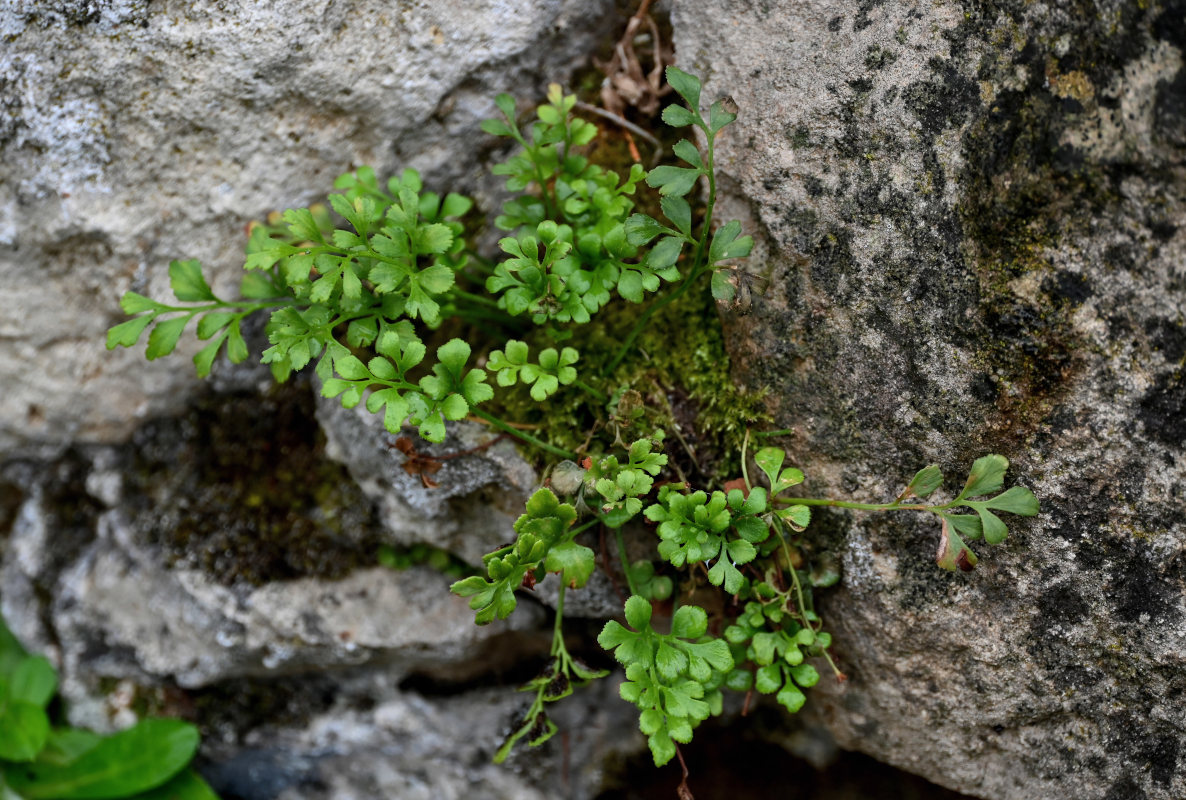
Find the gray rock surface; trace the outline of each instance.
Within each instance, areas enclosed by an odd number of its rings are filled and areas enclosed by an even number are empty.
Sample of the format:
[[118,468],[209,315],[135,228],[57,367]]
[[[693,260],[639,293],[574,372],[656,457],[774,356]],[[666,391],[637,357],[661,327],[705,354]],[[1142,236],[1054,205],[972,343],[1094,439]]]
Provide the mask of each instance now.
[[[0,613],[27,646],[54,658],[72,722],[100,730],[129,724],[146,709],[196,720],[206,735],[199,766],[223,795],[248,798],[453,797],[529,798],[554,796],[557,786],[578,799],[598,793],[606,766],[646,749],[635,729],[635,710],[614,699],[617,681],[601,681],[556,706],[553,716],[568,733],[545,748],[521,752],[501,767],[489,760],[528,701],[513,689],[544,666],[552,628],[541,605],[524,598],[510,620],[477,628],[467,602],[447,591],[455,577],[421,566],[399,571],[374,566],[379,543],[394,543],[380,502],[372,504],[341,467],[329,460],[314,421],[310,386],[300,384],[262,397],[239,388],[206,396],[186,416],[153,420],[128,445],[80,447],[52,465],[12,460],[0,468]],[[493,478],[489,464],[468,467],[447,473],[457,504]],[[276,464],[250,456],[273,447],[288,459]],[[436,522],[451,522],[447,503]],[[586,653],[578,635],[573,652]]]
[[[453,552],[473,565],[482,564],[482,556],[514,540],[513,522],[523,513],[524,504],[537,487],[537,475],[518,453],[514,442],[478,424],[450,424],[448,439],[437,446],[420,439],[411,428],[407,436],[417,455],[436,460],[439,469],[431,474],[405,470],[409,458],[394,446],[397,438],[386,431],[381,418],[360,406],[345,410],[337,400],[319,400],[318,419],[327,435],[327,455],[343,463],[364,493],[379,506],[381,520],[395,543],[407,545],[423,543]],[[437,485],[426,485],[425,478]]]
[[[165,410],[177,410],[195,379],[184,355],[145,366],[140,352],[104,352],[104,330],[121,319],[117,300],[128,289],[168,298],[167,263],[174,258],[199,258],[215,272],[215,291],[235,292],[245,223],[274,209],[307,204],[325,195],[337,174],[366,163],[383,175],[410,166],[421,170],[431,184],[472,190],[480,182],[482,149],[473,145],[480,120],[494,114],[493,96],[502,91],[541,97],[543,86],[582,64],[614,25],[610,0],[436,0],[432,2],[292,3],[219,2],[151,3],[141,0],[18,2],[0,4],[0,302],[6,310],[0,331],[0,451],[51,452],[74,440],[118,441],[138,423]],[[197,351],[192,338],[182,350]]]
[[760,242],[738,303],[725,314],[739,381],[770,389],[776,428],[795,429],[782,443],[808,474],[807,493],[889,501],[922,465],[936,462],[957,483],[977,455],[998,451],[1014,461],[1009,479],[1031,487],[1044,503],[1041,517],[1014,523],[1005,545],[980,549],[980,566],[970,574],[947,574],[933,565],[938,530],[929,520],[820,513],[814,526],[821,544],[842,550],[844,583],[822,601],[849,683],[820,682],[815,708],[845,748],[855,748],[964,792],[986,798],[1180,798],[1186,792],[1186,426],[1186,138],[1186,11],[1180,2],[1057,4],[758,2],[677,3],[673,19],[680,66],[706,76],[706,99],[730,94],[742,114],[719,146],[729,212],[743,217]]

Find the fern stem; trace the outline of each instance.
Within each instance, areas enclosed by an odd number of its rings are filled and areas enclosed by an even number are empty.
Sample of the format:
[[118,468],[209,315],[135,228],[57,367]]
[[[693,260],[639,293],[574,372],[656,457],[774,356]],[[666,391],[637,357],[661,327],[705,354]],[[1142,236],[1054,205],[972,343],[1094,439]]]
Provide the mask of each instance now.
[[629,567],[624,540],[621,528],[614,528],[615,536],[622,568],[622,570],[632,597],[639,594],[631,574]]
[[502,420],[476,407],[471,407],[471,413],[487,422],[494,427],[554,455],[571,460],[577,460],[577,454],[547,443],[533,436],[515,428]]

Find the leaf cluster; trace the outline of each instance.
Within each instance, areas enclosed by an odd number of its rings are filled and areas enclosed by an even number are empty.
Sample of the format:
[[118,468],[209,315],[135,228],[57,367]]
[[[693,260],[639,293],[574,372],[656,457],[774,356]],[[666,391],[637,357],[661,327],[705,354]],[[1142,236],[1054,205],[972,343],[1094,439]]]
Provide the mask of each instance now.
[[108,737],[80,729],[55,725],[47,708],[57,689],[57,674],[46,658],[27,654],[0,619],[0,797],[10,800],[115,800],[120,797],[141,800],[217,800],[215,793],[187,766],[198,748],[199,736],[195,726],[177,720],[148,719]]
[[515,104],[510,95],[501,95],[495,100],[504,118],[483,122],[484,131],[514,140],[522,148],[492,171],[507,176],[507,189],[524,193],[504,204],[495,226],[515,234],[500,241],[500,248],[511,257],[500,263],[486,283],[489,292],[499,295],[499,304],[512,315],[529,313],[535,322],[586,322],[616,294],[631,302],[642,302],[646,294],[659,290],[661,281],[678,281],[681,275],[675,265],[678,251],[668,256],[643,255],[627,235],[624,222],[634,206],[633,196],[647,172],[635,163],[625,179],[590,162],[579,150],[595,137],[596,127],[572,114],[577,99],[554,84],[549,88],[548,103],[537,108],[536,119],[524,132],[518,125]]
[[514,529],[518,536],[514,544],[486,557],[487,578],[473,576],[452,584],[451,591],[461,596],[470,598],[470,607],[476,611],[476,622],[480,625],[508,617],[517,606],[515,592],[530,573],[538,581],[547,571],[560,573],[563,584],[577,588],[585,585],[596,565],[593,550],[573,542],[574,531],[569,530],[578,513],[571,504],[561,502],[550,489],[544,488],[537,491],[528,501],[525,513],[515,522]]
[[721,687],[725,675],[733,666],[733,658],[725,641],[707,636],[707,613],[697,606],[681,606],[673,616],[670,634],[659,634],[651,625],[652,608],[650,602],[640,596],[632,596],[625,603],[625,617],[629,628],[614,620],[607,622],[597,640],[603,648],[614,651],[615,658],[625,667],[626,679],[619,688],[620,697],[640,708],[640,729],[646,735],[656,765],[661,766],[675,756],[676,742],[689,743],[697,725],[711,715],[720,714],[722,707]]
[[[1015,486],[986,499],[974,500],[968,498],[983,497],[999,492],[1004,484],[1004,477],[1009,465],[1008,459],[998,454],[989,454],[974,462],[963,487],[956,498],[942,506],[931,509],[942,521],[942,530],[937,557],[937,564],[945,569],[968,571],[974,567],[979,558],[964,542],[983,538],[989,544],[998,544],[1007,537],[1008,528],[996,511],[1029,517],[1039,514],[1039,502],[1029,488]],[[910,497],[927,498],[942,484],[943,476],[938,467],[932,464],[918,472],[896,502],[900,503]],[[958,514],[947,509],[967,507],[975,514]]]
[[777,701],[791,713],[797,712],[806,700],[801,690],[815,685],[819,679],[819,672],[804,660],[806,656],[819,656],[831,643],[830,634],[803,625],[776,603],[747,602],[744,611],[725,631],[723,635],[732,647],[736,663],[751,662],[754,670],[739,668],[730,672],[725,682],[728,688],[738,691],[748,691],[752,688],[763,694],[775,694]]
[[650,494],[654,484],[654,479],[667,464],[667,456],[661,452],[655,452],[661,445],[664,436],[662,430],[656,430],[651,437],[635,440],[629,447],[625,462],[621,462],[615,454],[591,462],[585,477],[586,488],[599,499],[602,522],[611,528],[619,528],[643,510],[642,498]]
[[645,214],[631,215],[625,226],[627,240],[631,245],[644,246],[658,239],[646,258],[651,269],[658,270],[675,264],[685,244],[692,245],[696,250],[691,281],[703,270],[712,270],[711,288],[714,298],[721,301],[733,300],[735,288],[729,279],[729,262],[750,255],[753,243],[752,237],[740,235],[742,226],[736,221],[727,222],[713,233],[705,254],[705,237],[694,237],[691,206],[685,198],[702,178],[709,182],[710,197],[705,229],[709,228],[712,202],[715,196],[714,143],[720,131],[736,119],[736,115],[726,110],[723,101],[715,101],[709,109],[708,120],[700,112],[701,81],[696,77],[672,66],[666,69],[667,80],[687,105],[672,104],[663,110],[663,120],[672,127],[695,127],[706,142],[705,157],[691,140],[683,139],[672,150],[688,167],[666,165],[655,168],[646,176],[646,183],[660,192],[662,213],[670,224],[666,225]]
[[769,526],[761,516],[767,511],[767,493],[762,487],[755,487],[747,496],[739,489],[709,494],[703,491],[680,492],[681,484],[669,484],[660,489],[657,503],[647,507],[646,518],[659,524],[657,531],[662,540],[658,547],[658,553],[676,567],[716,561],[708,571],[708,579],[713,585],[722,586],[731,594],[740,593],[746,581],[738,567],[754,560],[758,555],[757,544],[766,540],[770,533]]

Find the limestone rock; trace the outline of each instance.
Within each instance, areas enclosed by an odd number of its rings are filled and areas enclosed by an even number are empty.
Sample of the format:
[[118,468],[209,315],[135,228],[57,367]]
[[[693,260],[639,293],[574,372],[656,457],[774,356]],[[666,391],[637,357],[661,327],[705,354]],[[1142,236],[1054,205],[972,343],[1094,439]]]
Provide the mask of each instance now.
[[1186,143],[1182,135],[1186,11],[1180,3],[1027,4],[756,2],[677,3],[673,21],[680,67],[706,76],[705,98],[731,95],[741,112],[717,150],[728,214],[743,217],[759,241],[736,304],[723,312],[739,381],[770,389],[776,428],[795,429],[780,441],[808,474],[807,493],[879,501],[893,499],[918,467],[937,462],[958,483],[975,457],[997,451],[1014,461],[1009,480],[1031,487],[1044,504],[1041,517],[1013,523],[1005,545],[979,548],[981,564],[970,574],[947,574],[933,565],[938,529],[930,520],[821,513],[815,538],[842,554],[844,583],[822,599],[848,685],[821,683],[817,708],[844,747],[859,749],[958,790],[986,798],[1175,798],[1185,796],[1186,691],[1186,384],[1182,369],[1186,346]]

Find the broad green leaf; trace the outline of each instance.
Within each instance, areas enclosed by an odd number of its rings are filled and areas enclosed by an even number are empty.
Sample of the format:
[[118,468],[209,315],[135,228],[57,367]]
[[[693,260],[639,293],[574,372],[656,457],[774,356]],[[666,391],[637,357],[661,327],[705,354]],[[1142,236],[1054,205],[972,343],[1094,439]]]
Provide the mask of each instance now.
[[73,761],[86,752],[98,745],[104,739],[101,735],[85,730],[73,728],[59,728],[51,731],[45,747],[38,756],[39,762],[57,765],[61,766]]
[[428,292],[435,294],[440,294],[445,292],[453,286],[455,281],[455,273],[445,265],[435,264],[420,271],[416,276],[421,288]]
[[444,200],[440,210],[440,218],[460,217],[466,214],[473,206],[473,202],[470,198],[454,193],[449,193]]
[[454,374],[459,374],[471,354],[471,346],[462,339],[454,338],[438,349],[437,353],[438,361]]
[[1014,486],[1001,494],[984,502],[985,507],[1024,516],[1034,516],[1039,513],[1040,508],[1038,500],[1029,488]]
[[146,359],[152,360],[168,355],[174,350],[184,328],[191,318],[189,314],[164,321],[158,322],[149,335],[146,351]]
[[191,769],[186,769],[164,784],[156,788],[135,795],[127,800],[220,800],[205,781],[195,772]]
[[211,301],[216,299],[202,274],[200,262],[196,260],[183,261],[175,260],[169,264],[169,272],[171,288],[177,299],[186,302]]
[[33,760],[45,745],[50,730],[48,718],[40,704],[11,701],[0,705],[0,761],[27,762]]
[[634,303],[641,303],[644,299],[642,278],[639,273],[633,270],[624,270],[619,279],[617,287],[618,293],[625,299]]
[[801,691],[788,681],[784,687],[776,696],[777,701],[786,708],[789,713],[795,713],[802,708],[806,698]]
[[667,66],[665,73],[667,82],[688,104],[693,109],[699,109],[701,89],[701,81],[697,77],[674,66]]
[[290,209],[285,211],[282,218],[288,225],[288,229],[298,241],[307,241],[319,243],[323,241],[320,229],[310,209]]
[[157,787],[169,780],[189,763],[197,749],[199,737],[195,726],[177,720],[150,719],[105,739],[74,761],[64,766],[41,764],[30,765],[7,776],[10,786],[28,800],[104,800],[108,798],[122,798]]
[[997,454],[990,454],[977,459],[972,466],[965,486],[959,497],[975,497],[990,494],[1000,489],[1009,463],[1005,457]]
[[936,465],[930,465],[917,472],[902,495],[903,499],[912,495],[921,498],[925,498],[935,491],[942,483],[943,478],[940,468]]
[[131,319],[110,328],[107,333],[106,347],[109,351],[119,346],[130,347],[135,345],[145,328],[156,318],[150,314]]
[[751,252],[753,243],[752,237],[739,235],[741,231],[741,225],[736,219],[723,224],[714,234],[709,249],[709,263],[716,263],[728,260],[746,257]]
[[449,227],[440,223],[436,223],[420,228],[417,233],[417,252],[427,254],[442,254],[448,250],[453,241],[453,233]]
[[347,380],[359,380],[368,379],[370,375],[362,361],[353,355],[346,355],[334,359],[334,367],[337,373],[343,378]]
[[758,669],[755,676],[755,689],[759,692],[765,694],[770,694],[779,690],[783,685],[784,681],[782,673],[782,667],[778,664],[768,664]]

